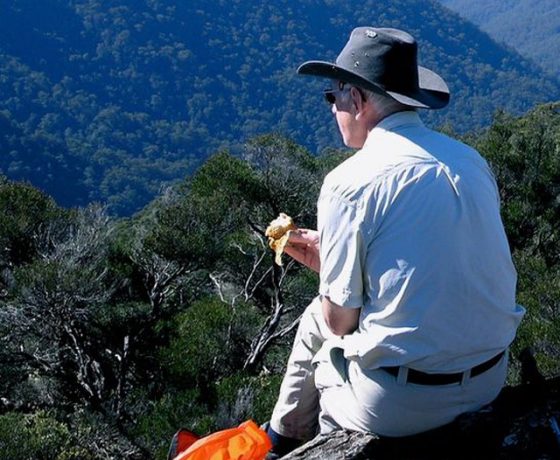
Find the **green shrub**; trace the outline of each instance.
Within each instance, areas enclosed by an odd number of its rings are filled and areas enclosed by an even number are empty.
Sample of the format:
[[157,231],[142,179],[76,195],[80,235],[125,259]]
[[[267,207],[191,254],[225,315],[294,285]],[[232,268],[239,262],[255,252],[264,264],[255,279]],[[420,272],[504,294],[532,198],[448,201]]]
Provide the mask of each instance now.
[[259,425],[269,420],[277,398],[282,378],[280,375],[270,375],[248,376],[240,373],[223,378],[216,386],[216,390],[218,405],[217,413],[218,429],[230,428],[250,419]]
[[526,347],[531,347],[535,354],[539,370],[548,377],[556,376],[560,371],[560,363],[558,359],[560,352],[560,267],[547,264],[543,257],[531,255],[524,253],[516,253],[515,261],[519,271],[518,294],[518,302],[526,308],[527,312],[520,326],[517,337],[512,348],[515,355]]
[[188,387],[204,386],[242,367],[246,354],[246,350],[253,336],[258,320],[257,314],[250,306],[239,303],[234,307],[224,303],[216,298],[207,298],[196,303],[174,320],[177,324],[175,336],[171,341],[169,348],[162,350],[162,362],[170,374],[172,380],[183,388]]
[[32,414],[23,414],[12,412],[0,416],[0,459],[27,460],[31,459],[38,460],[68,460],[73,457],[67,455],[70,448],[71,436],[67,426],[42,411]]
[[138,420],[134,433],[154,454],[155,459],[165,459],[166,454],[172,437],[181,427],[198,434],[204,434],[213,430],[216,422],[207,407],[201,400],[200,392],[194,389],[190,389],[176,394],[169,393],[155,403],[149,411]]

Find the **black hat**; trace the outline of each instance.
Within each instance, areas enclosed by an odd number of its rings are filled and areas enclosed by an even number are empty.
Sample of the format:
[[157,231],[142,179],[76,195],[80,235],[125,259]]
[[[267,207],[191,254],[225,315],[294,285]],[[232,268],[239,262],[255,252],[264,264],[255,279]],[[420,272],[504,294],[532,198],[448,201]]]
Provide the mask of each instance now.
[[417,43],[411,35],[401,30],[386,28],[358,27],[352,31],[350,38],[334,63],[322,61],[309,61],[304,63],[297,69],[297,73],[330,78],[349,83],[365,89],[385,93],[401,103],[414,107],[430,109],[441,109],[449,103],[449,89],[444,80],[435,72],[417,65]]

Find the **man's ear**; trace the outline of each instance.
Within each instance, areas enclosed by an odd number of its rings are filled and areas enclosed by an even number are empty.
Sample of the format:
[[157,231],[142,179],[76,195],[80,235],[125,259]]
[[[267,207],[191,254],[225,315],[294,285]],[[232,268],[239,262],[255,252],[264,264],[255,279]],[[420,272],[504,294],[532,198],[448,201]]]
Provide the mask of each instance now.
[[359,118],[365,108],[365,104],[366,102],[360,90],[355,87],[350,88],[350,93],[352,100],[352,105],[356,112],[356,118]]

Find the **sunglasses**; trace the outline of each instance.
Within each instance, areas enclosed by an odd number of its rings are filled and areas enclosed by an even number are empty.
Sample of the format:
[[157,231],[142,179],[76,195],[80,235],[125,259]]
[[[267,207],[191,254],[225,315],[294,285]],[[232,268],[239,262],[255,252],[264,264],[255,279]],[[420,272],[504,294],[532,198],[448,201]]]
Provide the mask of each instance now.
[[324,90],[324,97],[327,102],[328,103],[332,105],[335,104],[336,100],[336,95],[334,95],[338,92],[342,92],[343,91],[346,84],[345,82],[339,82],[338,84],[338,88],[337,90],[333,89],[328,89]]

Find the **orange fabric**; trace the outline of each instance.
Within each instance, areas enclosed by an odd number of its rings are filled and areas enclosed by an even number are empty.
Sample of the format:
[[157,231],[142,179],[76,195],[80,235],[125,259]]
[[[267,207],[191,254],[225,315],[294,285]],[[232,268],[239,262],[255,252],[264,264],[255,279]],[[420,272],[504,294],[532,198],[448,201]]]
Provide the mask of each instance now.
[[263,460],[266,454],[272,446],[270,440],[265,432],[258,427],[252,420],[248,420],[237,427],[220,431],[209,435],[194,442],[188,449],[177,456],[174,460]]
[[185,430],[181,430],[177,435],[177,443],[176,452],[183,452],[198,440],[201,438],[193,433],[189,431]]

